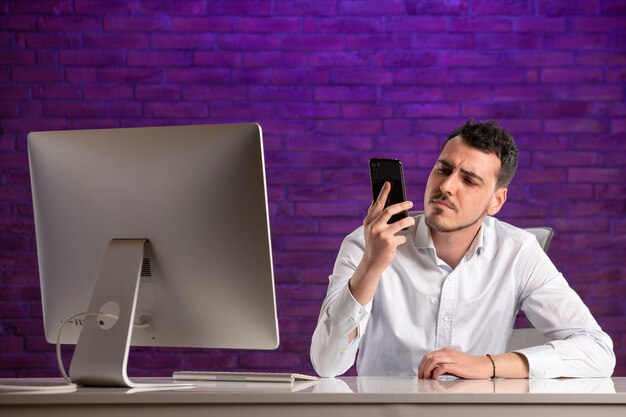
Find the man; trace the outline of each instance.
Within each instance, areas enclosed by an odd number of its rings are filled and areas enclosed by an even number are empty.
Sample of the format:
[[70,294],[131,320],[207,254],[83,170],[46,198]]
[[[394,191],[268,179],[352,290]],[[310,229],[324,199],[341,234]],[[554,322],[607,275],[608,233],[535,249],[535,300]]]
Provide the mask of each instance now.
[[[424,197],[425,213],[387,225],[392,215],[411,208],[411,201],[383,208],[391,186],[387,183],[370,208],[362,226],[346,237],[339,252],[311,345],[311,357],[314,368],[321,376],[330,377],[344,373],[353,365],[358,350],[357,368],[359,375],[417,376],[421,378],[436,378],[445,374],[471,379],[496,377],[515,378],[538,377],[609,377],[615,365],[612,341],[600,328],[584,304],[545,254],[532,234],[492,218],[507,200],[507,189],[517,166],[518,150],[510,135],[493,122],[472,124],[471,120],[449,136],[428,179]],[[523,310],[534,325],[552,341],[546,344],[513,352],[504,352],[518,309]]]

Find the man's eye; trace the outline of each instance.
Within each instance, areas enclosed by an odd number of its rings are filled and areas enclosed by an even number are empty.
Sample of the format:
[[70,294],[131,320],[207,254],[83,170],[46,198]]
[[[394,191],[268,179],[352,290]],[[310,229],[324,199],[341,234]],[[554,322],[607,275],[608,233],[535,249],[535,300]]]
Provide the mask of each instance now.
[[474,186],[472,185],[476,185],[476,183],[472,180],[468,178],[466,178],[465,181],[466,184]]
[[449,175],[451,171],[448,169],[440,168],[436,171],[440,174],[445,175]]

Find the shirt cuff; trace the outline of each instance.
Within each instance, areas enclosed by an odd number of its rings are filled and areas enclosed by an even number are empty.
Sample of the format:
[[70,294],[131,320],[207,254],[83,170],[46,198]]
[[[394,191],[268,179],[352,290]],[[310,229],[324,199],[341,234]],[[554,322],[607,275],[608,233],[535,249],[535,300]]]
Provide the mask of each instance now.
[[371,302],[364,306],[363,306],[355,300],[350,291],[347,284],[341,291],[333,302],[329,307],[328,312],[329,317],[333,325],[342,337],[346,337],[352,330],[356,328],[359,324],[368,314],[371,307]]
[[513,351],[525,356],[529,365],[529,378],[557,378],[562,376],[562,361],[560,356],[553,347],[548,344],[544,345],[536,346]]

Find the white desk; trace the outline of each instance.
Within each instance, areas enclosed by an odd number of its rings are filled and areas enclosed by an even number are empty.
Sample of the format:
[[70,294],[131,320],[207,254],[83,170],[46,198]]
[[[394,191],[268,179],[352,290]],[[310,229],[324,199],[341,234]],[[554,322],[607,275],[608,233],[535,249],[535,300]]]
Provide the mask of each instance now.
[[[626,378],[587,379],[470,381],[466,380],[442,381],[421,380],[409,378],[348,377],[333,379],[322,379],[314,383],[305,383],[292,387],[287,384],[251,384],[227,382],[219,383],[209,382],[190,389],[157,391],[146,391],[115,388],[79,388],[74,393],[58,394],[28,394],[14,391],[0,390],[0,416],[68,416],[109,417],[125,415],[142,416],[249,416],[330,417],[338,415],[366,417],[376,415],[413,416],[440,416],[494,415],[510,417],[539,415],[596,416],[626,416]],[[37,383],[37,380],[18,380],[2,379],[0,384]]]

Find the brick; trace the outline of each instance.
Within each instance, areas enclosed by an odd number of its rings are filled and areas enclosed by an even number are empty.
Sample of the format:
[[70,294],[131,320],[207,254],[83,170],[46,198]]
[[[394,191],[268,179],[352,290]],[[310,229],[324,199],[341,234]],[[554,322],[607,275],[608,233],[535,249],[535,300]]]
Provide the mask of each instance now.
[[587,49],[605,49],[608,45],[608,38],[607,34],[591,33],[573,34],[549,34],[544,36],[544,44],[546,48],[553,49],[570,49],[574,50]]
[[64,101],[58,102],[48,102],[44,103],[43,112],[44,116],[59,117],[67,117],[71,118],[78,117],[96,117],[107,113],[107,107],[105,103],[91,102],[87,103],[80,101]]
[[570,30],[574,32],[612,32],[626,29],[626,20],[621,17],[598,17],[594,16],[592,17],[572,17],[570,21],[571,23]]
[[195,34],[174,34],[170,33],[164,34],[160,33],[156,33],[151,35],[150,47],[156,49],[183,49],[194,50],[213,49],[214,39],[217,40],[217,37],[209,33]]
[[339,1],[338,14],[342,15],[363,16],[380,16],[401,14],[405,12],[405,8],[404,1],[400,0],[383,0],[372,3],[372,2],[365,0],[348,0],[340,2]]
[[22,67],[14,66],[12,69],[12,78],[14,81],[25,82],[59,82],[63,80],[63,70],[59,68],[49,67]]
[[477,48],[485,50],[494,49],[540,49],[543,45],[543,36],[536,34],[529,34],[525,33],[521,34],[507,34],[500,33],[496,34],[476,34],[476,44]]
[[325,70],[311,70],[307,71],[286,69],[284,70],[273,70],[271,76],[272,81],[276,84],[315,85],[321,85],[328,84],[330,77],[329,71]]
[[410,48],[412,43],[412,38],[410,35],[398,34],[389,35],[385,34],[380,34],[376,35],[353,35],[347,37],[347,45],[346,49],[350,51],[378,51],[390,49],[390,45],[396,50],[405,50]]
[[584,183],[622,183],[626,177],[626,169],[620,168],[572,168],[568,170],[568,177],[570,181]]
[[195,52],[193,63],[196,66],[219,67],[239,67],[241,64],[241,54],[237,52]]
[[149,36],[145,34],[131,34],[127,33],[115,34],[97,33],[99,34],[84,34],[84,46],[87,48],[101,48],[116,49],[120,48],[127,49],[138,49],[147,48],[149,44]]
[[497,65],[499,62],[499,54],[492,52],[465,52],[461,53],[457,52],[453,52],[441,51],[439,54],[439,64],[445,67],[489,67]]
[[301,364],[301,360],[298,354],[287,352],[280,352],[280,354],[273,352],[248,352],[238,355],[237,364],[245,369],[264,369],[271,370],[290,369]]
[[508,103],[494,104],[481,104],[467,103],[462,105],[460,115],[469,117],[486,118],[493,118],[498,119],[510,117],[515,117],[521,115],[523,112],[523,106],[519,103]]
[[337,14],[338,5],[336,0],[320,0],[313,2],[306,0],[276,0],[274,3],[273,14],[281,16],[333,16]]
[[[289,251],[307,250],[322,251],[330,251],[335,252],[340,246],[342,238],[325,236],[308,236],[304,237],[292,237],[285,242],[284,250]],[[322,296],[318,299],[324,298]]]
[[429,67],[435,64],[437,60],[437,54],[430,52],[403,51],[401,52],[391,51],[383,54],[383,67],[396,67],[403,68],[410,67],[410,68],[423,66],[424,67]]
[[[232,82],[236,84],[255,84],[264,85],[271,84],[273,72],[267,69],[251,69],[247,68],[245,69],[231,70]],[[285,73],[279,75],[281,76],[285,76],[285,80],[281,82],[285,84],[290,84],[289,76],[288,78]],[[289,74],[295,74],[293,71]]]
[[234,32],[234,17],[222,16],[217,17],[213,16],[209,17],[187,16],[173,16],[170,22],[171,30],[178,33],[191,32],[206,32],[209,27],[211,32]]
[[545,126],[545,131],[549,133],[572,133],[591,132],[600,133],[609,131],[605,121],[594,119],[575,118],[577,119],[555,119],[547,120]]
[[[514,30],[517,32],[531,32],[550,33],[565,32],[567,28],[566,19],[564,18],[548,18],[541,16],[537,17],[519,17],[514,20]],[[546,35],[547,39],[550,35]]]
[[237,34],[239,35],[218,35],[215,40],[217,45],[222,49],[229,50],[242,50],[246,51],[255,50],[274,50],[278,49],[281,40],[276,36],[247,34],[245,35]]
[[[146,15],[136,15],[131,17],[119,15],[105,15],[103,18],[103,27],[105,31],[116,32],[159,32],[169,29],[169,17],[162,15],[144,16]],[[182,31],[182,29],[177,27],[172,28],[178,32]],[[176,22],[176,18],[172,18],[172,22]],[[204,28],[210,27],[212,26],[204,26]]]
[[445,32],[447,28],[447,23],[445,18],[441,17],[405,16],[400,17],[392,17],[388,18],[385,27],[387,31],[392,32],[428,33],[429,37],[439,32]]
[[390,71],[371,69],[373,70],[333,70],[330,75],[330,80],[332,84],[365,85],[379,85],[390,84],[392,80],[392,75]]
[[462,0],[447,2],[443,2],[436,0],[407,0],[407,10],[409,14],[424,15],[462,15],[467,13],[468,9],[468,0]]
[[613,52],[603,51],[579,51],[576,56],[576,64],[589,66],[624,65],[626,64],[626,52],[620,51]]
[[390,117],[393,112],[392,106],[388,104],[370,103],[346,103],[341,106],[343,117],[350,118],[381,118]]
[[255,102],[262,101],[298,102],[307,102],[311,101],[313,95],[313,91],[311,87],[288,86],[256,86],[250,87],[249,92],[250,100]]
[[561,151],[557,152],[533,152],[533,163],[542,166],[560,166],[564,167],[575,166],[596,165],[599,161],[598,154],[593,152],[569,151]]
[[611,132],[614,133],[625,133],[626,131],[626,119],[613,119],[611,122]]
[[600,101],[604,100],[608,101],[623,100],[624,96],[624,91],[613,86],[609,85],[586,85],[583,84],[579,85],[567,85],[560,88],[559,93],[561,99],[568,100],[587,100]]
[[569,66],[574,62],[573,53],[569,52],[563,52],[523,51],[511,51],[505,53],[505,60],[508,65],[523,67],[546,67]]
[[411,118],[420,117],[459,117],[460,111],[458,104],[454,103],[418,103],[416,104],[403,104],[398,107],[397,114],[403,117]]
[[240,33],[286,33],[301,32],[301,18],[281,17],[276,18],[272,17],[241,17],[237,19],[235,30]]
[[351,86],[319,86],[314,88],[314,100],[319,101],[363,101],[376,99],[378,90],[376,86],[357,87]]
[[172,14],[185,14],[183,15],[195,14],[199,15],[204,14],[208,11],[206,2],[202,0],[179,0],[175,2],[172,2],[168,0],[150,0],[152,1],[140,3],[140,11],[147,13]]
[[97,100],[116,100],[133,99],[133,89],[131,86],[117,85],[112,86],[110,85],[89,85],[85,86],[85,99],[90,100],[94,99]]
[[219,100],[230,100],[235,101],[247,99],[247,88],[242,86],[218,85],[207,86],[197,85],[184,85],[182,96],[185,101],[196,101]]
[[55,31],[60,32],[83,31],[89,31],[101,28],[101,18],[97,17],[68,15],[64,16],[39,16],[37,19],[37,31]]
[[626,193],[626,185],[615,184],[613,185],[596,185],[594,188],[594,197],[598,199],[609,200],[623,200]]
[[16,46],[29,48],[79,49],[82,45],[82,40],[80,35],[76,33],[33,33],[29,32],[27,33],[17,33],[17,39]]
[[507,18],[493,17],[495,18],[474,17],[472,18],[451,18],[449,22],[449,30],[451,33],[462,32],[485,33],[493,32],[504,33],[508,33],[512,31],[512,20]]
[[593,188],[589,185],[567,184],[537,184],[530,187],[530,197],[536,199],[543,201],[548,201],[555,200],[559,201],[564,200],[585,200],[590,199],[593,195]]
[[271,117],[273,113],[273,109],[271,105],[265,104],[256,104],[252,103],[248,104],[213,103],[212,103],[210,105],[210,113],[212,117],[227,118],[235,118],[239,120],[245,119],[256,120],[260,120]]
[[592,107],[590,103],[584,102],[569,102],[554,102],[532,103],[526,103],[526,112],[529,116],[538,117],[556,118],[569,117],[577,117],[592,116]]
[[1,61],[2,65],[12,65],[10,66],[19,65],[31,65],[35,64],[35,55],[32,51],[22,50],[16,50],[12,51],[3,51]]
[[343,36],[331,35],[287,35],[282,40],[281,45],[281,49],[287,51],[340,51],[345,49],[345,42]]
[[549,0],[538,3],[538,12],[542,15],[553,16],[576,15],[596,15],[600,10],[600,0],[571,0],[566,2],[554,0]]
[[454,85],[446,87],[444,96],[445,100],[459,101],[468,100],[486,100],[490,98],[491,94],[491,88],[484,86],[465,86]]
[[440,87],[382,87],[382,96],[385,101],[400,102],[443,101],[444,95],[444,89]]
[[604,74],[602,70],[598,69],[541,69],[540,76],[543,83],[556,83],[560,84],[565,83],[596,83],[604,81]]
[[170,68],[166,73],[165,79],[168,83],[191,84],[225,84],[229,82],[229,71],[224,69],[186,69]]
[[550,86],[535,86],[527,85],[525,86],[497,86],[492,88],[492,98],[497,101],[538,101],[536,100],[545,101],[552,100],[556,94],[556,87]]
[[[0,29],[8,31],[18,31],[35,30],[37,25],[36,16],[20,15],[15,14],[13,15],[8,15],[4,14],[3,20],[0,20]],[[21,2],[23,4],[27,2]]]
[[292,118],[306,118],[321,119],[336,118],[340,116],[341,112],[339,104],[331,103],[285,103],[277,107],[276,113],[278,117],[287,119]]
[[123,68],[104,68],[99,70],[98,81],[102,82],[123,83],[134,83],[138,82],[143,83],[160,83],[163,79],[163,71],[159,69],[145,69]]
[[294,219],[275,219],[277,220],[272,220],[270,225],[272,234],[275,235],[288,235],[311,234],[317,232],[317,225],[312,220]]
[[168,102],[149,102],[144,105],[144,113],[149,116],[160,117],[207,117],[209,113],[207,104],[197,103],[188,103],[180,102],[176,103]]
[[126,55],[127,63],[129,66],[136,67],[159,67],[182,66],[190,66],[193,61],[193,53],[190,51],[171,51],[155,52],[133,51],[128,51]]
[[[257,53],[243,53],[243,66],[248,67],[305,67],[310,55],[299,53],[260,52],[259,52]],[[312,64],[310,65],[314,66],[316,65]]]
[[461,83],[470,84],[517,84],[536,81],[535,70],[517,69],[472,69],[470,70],[465,70],[459,73],[458,78]]
[[533,14],[534,8],[534,2],[527,0],[507,0],[495,2],[488,0],[474,0],[471,4],[471,13],[475,15],[501,15],[512,16],[529,15]]
[[[104,3],[99,0],[74,0],[74,9],[79,14],[93,14],[98,15],[107,13],[120,14],[129,14],[135,11],[133,5],[124,0],[111,0]],[[69,13],[72,10],[68,10]]]
[[333,67],[337,68],[342,67],[352,68],[357,67],[366,67],[371,65],[372,59],[371,54],[348,52],[330,52],[322,51],[318,52],[308,53],[308,65],[312,67]]
[[383,29],[384,23],[383,19],[378,17],[364,18],[348,18],[338,17],[328,18],[325,17],[317,19],[320,33],[364,33],[381,32]]
[[122,52],[102,50],[103,51],[95,50],[67,50],[59,52],[59,62],[61,65],[96,66],[120,66],[123,62],[123,57]]

